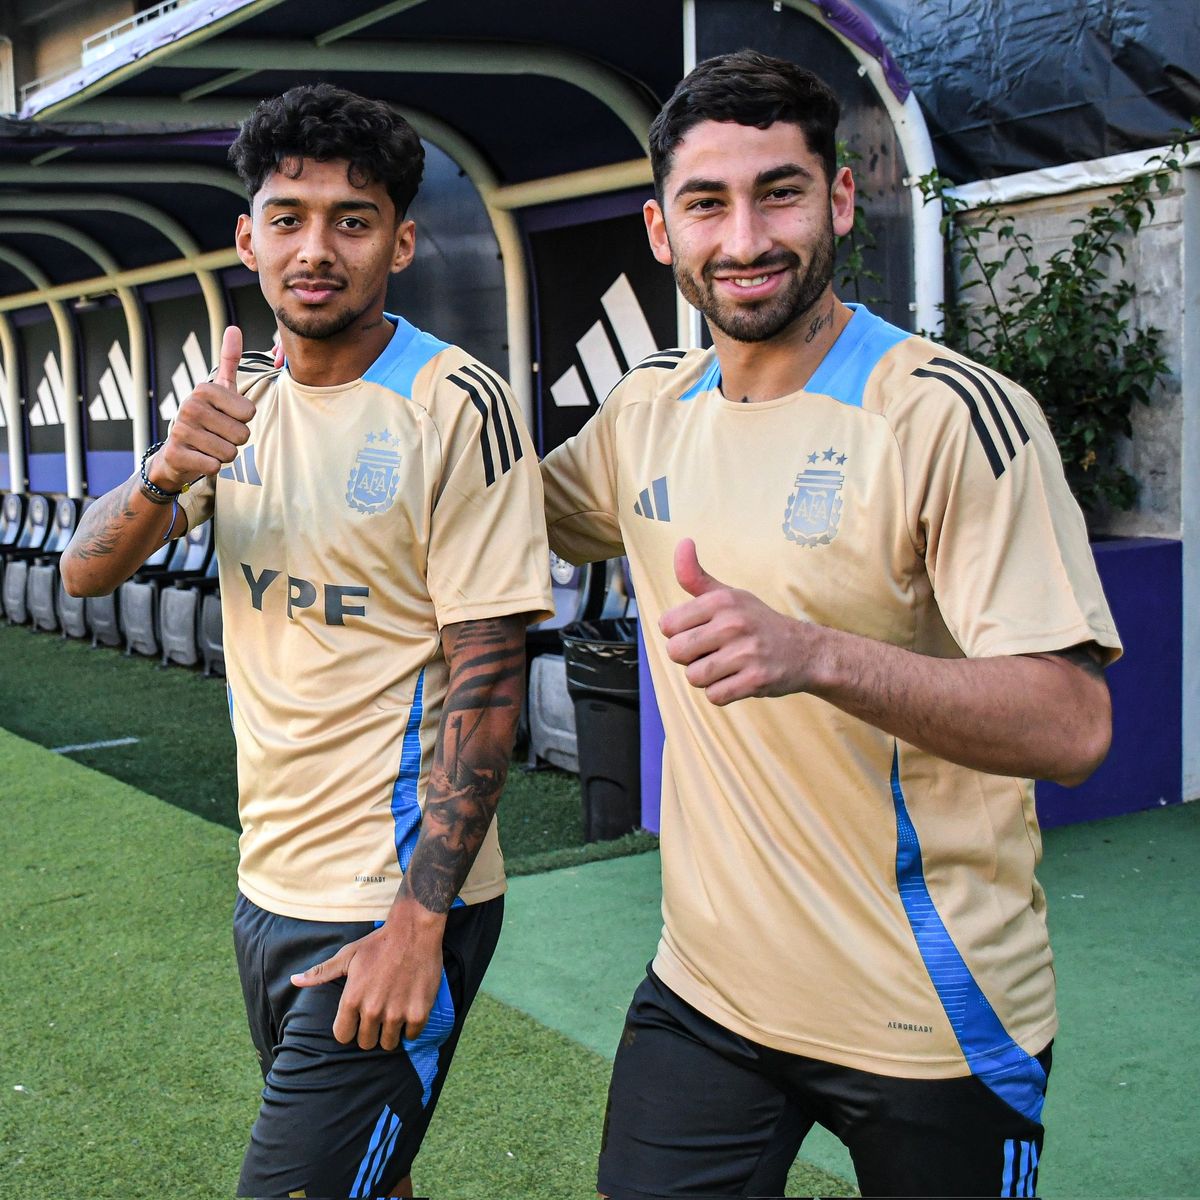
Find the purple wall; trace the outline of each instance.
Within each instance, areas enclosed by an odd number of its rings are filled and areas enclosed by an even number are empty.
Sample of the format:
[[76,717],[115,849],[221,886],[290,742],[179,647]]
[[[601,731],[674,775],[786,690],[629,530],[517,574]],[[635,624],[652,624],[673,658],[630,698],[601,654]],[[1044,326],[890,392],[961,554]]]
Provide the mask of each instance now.
[[1124,656],[1107,671],[1113,703],[1113,741],[1107,760],[1085,784],[1071,790],[1048,782],[1036,785],[1039,820],[1045,828],[1181,802],[1182,794],[1182,544],[1178,541],[1146,538],[1097,541],[1092,547],[1103,586],[1124,646]]
[[[1113,702],[1113,740],[1108,758],[1084,785],[1071,789],[1039,781],[1036,794],[1040,824],[1046,828],[1181,802],[1182,798],[1182,544],[1177,541],[1158,539],[1116,539],[1092,544],[1098,570],[1124,646],[1124,656],[1107,671]],[[639,623],[639,655],[642,805],[642,825],[655,833],[659,830],[663,729],[648,669]]]

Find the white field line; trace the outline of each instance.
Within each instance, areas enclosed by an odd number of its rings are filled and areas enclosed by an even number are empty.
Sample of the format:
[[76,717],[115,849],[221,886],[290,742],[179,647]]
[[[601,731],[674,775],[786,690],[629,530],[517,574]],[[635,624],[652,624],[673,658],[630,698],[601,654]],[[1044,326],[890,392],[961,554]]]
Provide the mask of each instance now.
[[66,745],[52,748],[52,752],[62,754],[136,744],[140,739],[133,737],[125,737],[116,739],[104,740],[83,744]]

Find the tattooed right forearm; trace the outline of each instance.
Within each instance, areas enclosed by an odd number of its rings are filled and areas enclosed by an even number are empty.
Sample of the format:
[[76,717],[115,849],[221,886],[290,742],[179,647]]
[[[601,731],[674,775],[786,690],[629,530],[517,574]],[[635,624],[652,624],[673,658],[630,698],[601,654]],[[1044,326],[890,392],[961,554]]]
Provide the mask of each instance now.
[[61,560],[60,567],[63,580],[69,593],[75,595],[103,595],[113,590],[136,572],[167,534],[173,530],[174,507],[154,504],[140,495],[140,478],[136,475],[97,500],[84,514]]

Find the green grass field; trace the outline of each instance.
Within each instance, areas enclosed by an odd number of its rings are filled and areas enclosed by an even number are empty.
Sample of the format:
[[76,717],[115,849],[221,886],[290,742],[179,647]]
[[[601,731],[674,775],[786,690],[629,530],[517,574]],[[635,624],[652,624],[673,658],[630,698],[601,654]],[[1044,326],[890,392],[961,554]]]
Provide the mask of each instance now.
[[[232,813],[233,756],[222,683],[20,629],[0,627],[0,723],[30,740],[0,731],[0,940],[0,1198],[39,1200],[79,1193],[100,1200],[231,1195],[261,1083],[245,1026],[229,930],[237,862]],[[590,1196],[611,1053],[625,1004],[658,935],[657,855],[580,866],[594,850],[581,843],[577,783],[568,775],[514,773],[503,808],[510,866],[517,866],[501,948],[468,1024],[438,1113],[414,1172],[419,1189],[437,1198]],[[1062,1021],[1047,1108],[1049,1135],[1041,1182],[1048,1197],[1200,1196],[1200,1164],[1193,1127],[1200,1034],[1195,1023],[1197,891],[1193,879],[1200,848],[1200,803],[1048,831],[1041,877],[1050,905]],[[807,1150],[826,1170],[799,1162],[789,1181],[790,1195],[851,1195],[844,1149],[815,1135]],[[133,746],[60,756],[46,747],[128,736],[140,738]],[[623,854],[655,844],[643,835],[599,851]]]
[[[133,737],[137,743],[75,752],[74,760],[124,781],[175,806],[231,829],[237,830],[235,752],[224,681],[174,667],[164,669],[150,659],[126,657],[112,649],[91,649],[88,645],[18,627],[0,626],[0,695],[3,699],[2,727],[42,746],[84,745]],[[658,839],[638,831],[612,842],[585,844],[578,779],[553,768],[530,773],[514,762],[500,806],[500,826],[508,873],[513,876],[654,849]],[[60,683],[70,688],[65,700]]]
[[[0,1043],[5,1047],[0,1084],[0,1196],[37,1200],[80,1194],[102,1200],[232,1195],[261,1082],[247,1033],[229,932],[236,862],[235,834],[127,785],[0,731],[0,923],[9,932],[0,951],[0,973],[6,981],[0,1017]],[[435,1120],[414,1172],[419,1188],[440,1199],[510,1196],[541,1200],[591,1195],[608,1072],[606,1059],[508,1005],[482,994],[472,1012]],[[805,1194],[844,1190],[846,1184],[802,1165],[794,1177]]]

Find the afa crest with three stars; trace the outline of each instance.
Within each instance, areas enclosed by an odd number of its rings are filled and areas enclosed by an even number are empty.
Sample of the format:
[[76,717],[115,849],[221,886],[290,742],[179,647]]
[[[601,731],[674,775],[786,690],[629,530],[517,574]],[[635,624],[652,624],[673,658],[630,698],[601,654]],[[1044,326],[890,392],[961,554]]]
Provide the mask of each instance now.
[[359,450],[349,473],[346,495],[346,501],[352,510],[370,514],[384,512],[392,505],[399,487],[401,456],[394,448],[400,444],[401,439],[386,428],[379,432],[368,432],[364,446]]
[[787,539],[802,546],[811,547],[829,544],[837,534],[843,505],[840,493],[845,477],[841,469],[847,461],[847,455],[830,446],[822,451],[814,450],[807,457],[807,466],[795,477],[794,488],[788,499],[782,529]]

